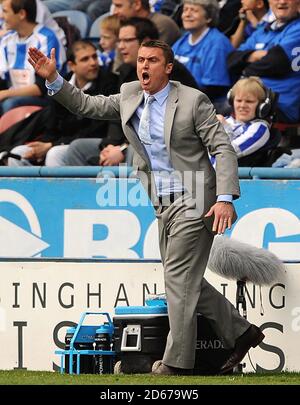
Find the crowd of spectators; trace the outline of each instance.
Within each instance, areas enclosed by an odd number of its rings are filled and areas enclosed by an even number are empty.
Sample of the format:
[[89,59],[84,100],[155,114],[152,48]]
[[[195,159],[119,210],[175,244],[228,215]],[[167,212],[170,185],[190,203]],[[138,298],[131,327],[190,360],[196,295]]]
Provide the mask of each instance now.
[[[49,56],[51,48],[55,48],[58,71],[72,84],[91,95],[100,94],[108,95],[117,93],[122,83],[136,80],[136,62],[138,49],[143,40],[160,38],[172,46],[176,58],[171,78],[198,89],[207,94],[213,103],[240,159],[248,156],[249,167],[253,155],[269,145],[273,135],[272,125],[274,120],[297,126],[300,120],[300,0],[182,0],[1,0],[0,5],[0,115],[4,116],[7,111],[19,106],[38,105],[44,108],[35,112],[20,125],[13,125],[0,135],[0,151],[7,150],[21,159],[10,158],[4,163],[15,166],[44,164],[50,166],[79,165],[116,165],[126,160],[130,163],[130,150],[119,123],[96,121],[75,116],[48,98],[45,84],[35,74],[27,59],[28,48],[34,46]],[[95,38],[70,36],[70,22],[64,25],[53,14],[64,10],[78,10],[85,14],[91,25],[97,19],[99,38],[95,43]],[[259,107],[267,105],[267,114],[259,115]],[[299,156],[294,150],[291,156]],[[237,103],[242,113],[237,112]],[[274,167],[281,166],[275,162]],[[244,78],[250,78],[248,83]]]

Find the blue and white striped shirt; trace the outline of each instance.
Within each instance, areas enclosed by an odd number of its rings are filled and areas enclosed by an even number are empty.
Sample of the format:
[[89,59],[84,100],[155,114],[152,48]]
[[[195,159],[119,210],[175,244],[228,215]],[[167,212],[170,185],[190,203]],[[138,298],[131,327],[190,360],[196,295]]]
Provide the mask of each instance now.
[[103,51],[103,52],[98,51],[98,55],[99,65],[105,68],[106,69],[108,69],[114,60],[115,58],[116,51],[114,49],[108,52]]
[[28,61],[28,51],[29,47],[35,47],[48,56],[50,56],[51,48],[55,48],[56,52],[55,54],[57,62],[57,69],[60,70],[66,60],[66,56],[64,48],[55,34],[52,30],[40,24],[37,24],[34,29],[31,35],[25,38],[20,38],[16,31],[10,31],[2,38],[0,46],[0,74],[2,79],[9,79],[10,70],[27,70],[30,75],[30,84],[35,84],[35,75],[34,70]]
[[257,151],[261,148],[266,144],[270,137],[269,125],[266,121],[259,119],[255,119],[247,122],[243,122],[237,121],[234,117],[230,116],[231,117],[226,117],[226,122],[227,123],[223,124],[226,131],[229,136],[231,143],[237,154],[237,157],[240,158],[251,154]]

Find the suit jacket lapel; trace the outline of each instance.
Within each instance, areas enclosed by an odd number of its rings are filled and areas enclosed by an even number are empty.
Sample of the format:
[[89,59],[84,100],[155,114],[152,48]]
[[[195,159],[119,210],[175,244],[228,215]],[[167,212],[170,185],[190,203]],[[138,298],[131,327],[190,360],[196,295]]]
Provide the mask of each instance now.
[[178,92],[177,87],[174,83],[170,82],[171,86],[170,93],[169,93],[166,107],[165,116],[164,135],[165,143],[169,154],[170,156],[170,144],[172,129],[174,118],[175,113],[176,111],[178,99]]
[[126,104],[124,105],[123,122],[127,125],[129,120],[131,119],[137,108],[138,108],[142,101],[144,96],[143,93],[143,91],[139,91],[138,94],[134,94],[130,95],[126,101]]

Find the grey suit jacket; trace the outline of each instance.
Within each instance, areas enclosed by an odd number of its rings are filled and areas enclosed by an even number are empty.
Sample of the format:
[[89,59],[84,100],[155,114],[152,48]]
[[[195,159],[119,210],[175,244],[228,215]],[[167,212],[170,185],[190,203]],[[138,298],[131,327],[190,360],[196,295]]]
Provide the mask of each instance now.
[[[173,168],[180,173],[201,171],[204,175],[203,196],[205,213],[216,200],[216,195],[225,194],[231,194],[235,199],[240,195],[239,186],[236,154],[225,131],[217,119],[212,105],[207,96],[198,90],[185,86],[178,82],[170,81],[171,88],[166,105],[164,134],[165,142]],[[140,170],[148,175],[140,178],[155,206],[155,192],[153,192],[154,182],[150,182],[151,176],[150,170],[151,166],[148,156],[131,123],[131,118],[143,99],[143,92],[138,81],[126,83],[121,86],[120,93],[106,97],[101,95],[97,96],[88,96],[65,81],[62,89],[52,97],[64,105],[73,113],[83,115],[95,119],[106,119],[110,120],[121,119],[123,130],[125,135],[135,151],[134,164]],[[216,171],[211,165],[207,151],[216,158]]]

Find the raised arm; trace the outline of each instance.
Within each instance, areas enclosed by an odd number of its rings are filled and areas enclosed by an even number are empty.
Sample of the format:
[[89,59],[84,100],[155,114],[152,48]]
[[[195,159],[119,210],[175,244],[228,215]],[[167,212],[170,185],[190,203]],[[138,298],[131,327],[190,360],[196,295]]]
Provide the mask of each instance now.
[[93,119],[120,120],[120,95],[116,94],[106,97],[102,95],[93,96],[86,94],[75,86],[62,79],[58,85],[59,89],[52,90],[51,83],[55,81],[59,76],[56,70],[55,49],[52,47],[50,54],[50,58],[34,47],[30,47],[28,53],[29,57],[28,60],[38,75],[45,79],[50,83],[50,87],[46,84],[50,91],[50,95],[57,101],[74,114]]
[[56,68],[55,49],[53,48],[51,49],[50,58],[49,58],[44,54],[36,48],[30,46],[28,53],[29,57],[28,58],[29,63],[33,66],[34,69],[37,74],[51,83],[57,78],[58,74]]

